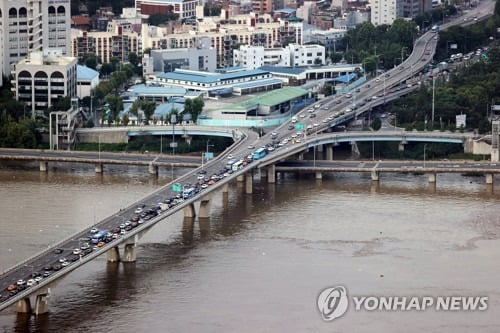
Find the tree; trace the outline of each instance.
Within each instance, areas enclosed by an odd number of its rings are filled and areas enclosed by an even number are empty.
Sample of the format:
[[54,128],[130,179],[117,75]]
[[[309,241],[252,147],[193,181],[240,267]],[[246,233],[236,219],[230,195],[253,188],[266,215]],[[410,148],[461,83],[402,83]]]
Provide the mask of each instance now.
[[110,119],[118,124],[119,120],[119,114],[123,109],[123,102],[121,97],[111,95],[106,98],[106,102],[107,102],[109,106],[109,110],[108,121],[108,123]]
[[372,126],[370,126],[374,129],[372,130],[378,131],[381,127],[381,122],[380,118],[375,118],[372,122]]
[[102,63],[100,70],[100,74],[105,76],[110,75],[113,71],[113,65],[109,63],[104,63],[103,65]]
[[92,53],[88,53],[90,54],[86,54],[83,59],[83,63],[86,64],[84,65],[95,70],[97,67],[98,63],[98,59],[96,55]]
[[122,119],[122,122],[124,126],[127,126],[129,124],[130,120],[128,116],[128,115],[125,114]]
[[204,102],[202,98],[200,97],[196,97],[192,102],[191,112],[190,113],[192,117],[193,122],[196,122],[199,115],[202,111],[204,106]]
[[322,60],[319,58],[315,58],[314,63],[316,65],[321,65],[322,64]]
[[152,115],[153,115],[156,108],[156,103],[153,101],[143,100],[141,103],[141,108],[143,111],[145,117],[146,123],[146,125],[148,125]]
[[139,62],[139,58],[137,54],[134,52],[130,52],[128,56],[128,61],[135,67],[137,66]]
[[58,98],[56,102],[52,106],[52,110],[55,111],[66,111],[70,109],[71,107],[71,97],[67,96],[63,96],[65,97]]
[[344,55],[340,52],[333,52],[331,53],[330,54],[330,58],[333,63],[337,63],[340,62],[343,56]]
[[331,84],[327,83],[322,87],[321,92],[322,95],[328,96],[332,95],[336,93],[335,86]]

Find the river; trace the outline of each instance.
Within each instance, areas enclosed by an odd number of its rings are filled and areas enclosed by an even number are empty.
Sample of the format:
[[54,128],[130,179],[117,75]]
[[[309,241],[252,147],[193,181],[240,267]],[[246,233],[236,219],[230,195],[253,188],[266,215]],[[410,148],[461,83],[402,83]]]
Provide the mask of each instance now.
[[[0,313],[0,332],[363,332],[446,332],[500,332],[500,263],[500,186],[487,187],[483,177],[464,177],[456,175],[439,175],[437,186],[428,185],[426,177],[416,175],[382,174],[378,185],[362,174],[327,175],[320,182],[311,176],[288,174],[280,176],[274,186],[256,178],[253,195],[244,195],[242,186],[233,183],[226,199],[219,193],[215,194],[211,220],[191,223],[178,214],[157,225],[141,240],[136,264],[108,264],[104,255],[78,269],[63,279],[52,291],[49,314],[37,317],[16,316],[14,306]],[[128,205],[171,179],[171,170],[161,172],[157,179],[150,177],[142,167],[112,167],[99,176],[86,166],[52,166],[47,174],[38,172],[35,165],[1,164],[0,169],[0,210],[2,214],[0,240],[0,271]],[[322,321],[315,299],[325,287],[344,285],[350,295],[381,296],[489,296],[488,310],[471,312],[420,311],[356,311],[352,304],[344,316],[332,322]],[[186,170],[174,170],[174,176]]]

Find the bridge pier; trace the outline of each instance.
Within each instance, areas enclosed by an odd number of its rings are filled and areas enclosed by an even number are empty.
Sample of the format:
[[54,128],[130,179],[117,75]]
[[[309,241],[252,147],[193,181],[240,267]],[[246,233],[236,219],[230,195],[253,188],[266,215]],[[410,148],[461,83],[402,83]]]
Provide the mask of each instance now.
[[371,180],[374,181],[379,181],[379,172],[375,170],[372,170],[371,173]]
[[49,309],[50,288],[46,288],[42,290],[44,291],[42,292],[37,294],[36,296],[34,312],[35,315],[39,315],[47,313]]
[[39,161],[39,168],[40,172],[47,172],[48,162],[46,161]]
[[491,153],[491,162],[500,162],[499,149],[497,148],[492,148]]
[[489,173],[485,174],[486,185],[487,184],[493,184],[494,182],[494,175],[492,174]]
[[322,153],[324,149],[323,150],[323,145],[318,145],[317,147],[317,151],[320,153]]
[[187,144],[190,145],[191,145],[192,140],[192,136],[186,135],[184,137]]
[[273,164],[267,168],[268,182],[269,183],[275,183],[276,181],[276,174],[275,165]]
[[30,314],[32,310],[31,307],[31,302],[29,297],[27,297],[16,302],[16,312],[19,313]]
[[187,218],[192,218],[196,217],[196,211],[193,203],[188,204],[190,205],[185,206],[183,210],[184,212],[184,217]]
[[96,163],[95,166],[95,173],[102,173],[103,171],[103,164],[101,163]]
[[227,183],[223,185],[222,188],[222,192],[224,193],[228,193],[229,189],[228,183]]
[[315,173],[315,179],[320,180],[323,178],[322,173],[323,172],[318,172],[320,171],[316,172]]
[[326,160],[333,160],[333,145],[330,144],[326,146]]
[[360,155],[359,149],[356,142],[354,141],[352,141],[350,142],[351,146],[351,151],[353,158],[357,159],[358,157],[359,159]]
[[407,142],[400,142],[398,146],[398,151],[403,152],[405,151],[405,144],[406,146]]
[[150,163],[148,169],[149,173],[152,175],[158,175],[158,166],[153,164],[154,163]]
[[107,261],[110,262],[116,262],[120,261],[120,256],[119,249],[117,246],[112,248],[106,252],[107,256]]
[[245,193],[248,194],[252,194],[253,192],[253,178],[252,171],[248,172],[247,171],[245,178]]
[[245,174],[242,174],[237,176],[237,181],[239,182],[243,182],[245,179]]
[[428,177],[428,182],[431,183],[436,183],[436,173],[430,172],[432,173],[427,173]]
[[123,252],[123,255],[122,262],[134,262],[136,261],[137,253],[137,245],[135,241],[132,243],[133,242],[125,244]]
[[298,160],[304,160],[304,153],[302,152],[298,154]]
[[[208,196],[203,197],[200,202],[199,213],[199,219],[210,218],[211,206],[211,197],[210,195],[206,195]],[[193,208],[194,210],[194,205]]]

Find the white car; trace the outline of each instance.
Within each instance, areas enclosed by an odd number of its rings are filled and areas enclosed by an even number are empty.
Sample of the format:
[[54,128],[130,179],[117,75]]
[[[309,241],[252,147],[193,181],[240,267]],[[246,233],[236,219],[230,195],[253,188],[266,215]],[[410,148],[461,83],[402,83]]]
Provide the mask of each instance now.
[[205,183],[201,185],[201,188],[204,189],[208,187],[209,186]]
[[297,143],[301,143],[301,141],[298,137],[295,141]]
[[36,283],[34,279],[29,279],[26,283],[27,286],[32,286]]
[[233,159],[234,156],[231,154],[230,154],[226,157],[229,159]]
[[92,228],[90,231],[90,233],[97,233],[98,229],[96,228]]
[[275,131],[274,131],[270,134],[273,136],[277,136],[279,133]]
[[134,212],[135,214],[139,214],[142,213],[143,209],[141,207],[137,207],[135,211]]
[[313,124],[313,127],[319,127],[319,125],[320,124],[317,123]]
[[[250,146],[249,144],[248,149],[255,149],[255,146],[251,145]],[[203,177],[201,178],[202,179],[203,179]],[[200,179],[200,178],[199,178],[199,179]]]
[[300,114],[299,116],[300,118],[304,118],[307,116],[304,114]]
[[73,252],[74,255],[79,255],[81,253],[81,249],[74,249]]
[[198,181],[199,180],[204,179],[204,175],[201,174],[197,176]]
[[311,125],[309,125],[308,124],[307,129],[311,129],[314,127]]

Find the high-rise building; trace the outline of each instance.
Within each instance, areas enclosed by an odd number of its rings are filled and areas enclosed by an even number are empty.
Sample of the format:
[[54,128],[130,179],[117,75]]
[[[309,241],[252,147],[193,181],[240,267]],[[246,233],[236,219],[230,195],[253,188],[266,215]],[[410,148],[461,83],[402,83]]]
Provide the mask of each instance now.
[[397,17],[403,17],[404,0],[374,0],[370,2],[371,6],[371,21],[375,26],[380,25],[386,24],[391,25]]
[[2,48],[0,57],[1,65],[1,76],[8,76],[16,63],[26,57],[30,52],[37,51],[41,51],[45,47],[52,47],[61,49],[64,54],[69,54],[70,46],[70,0],[0,0],[0,36]]
[[269,14],[273,11],[273,1],[271,0],[252,0],[252,8],[253,12],[257,13],[262,14],[266,13]]

